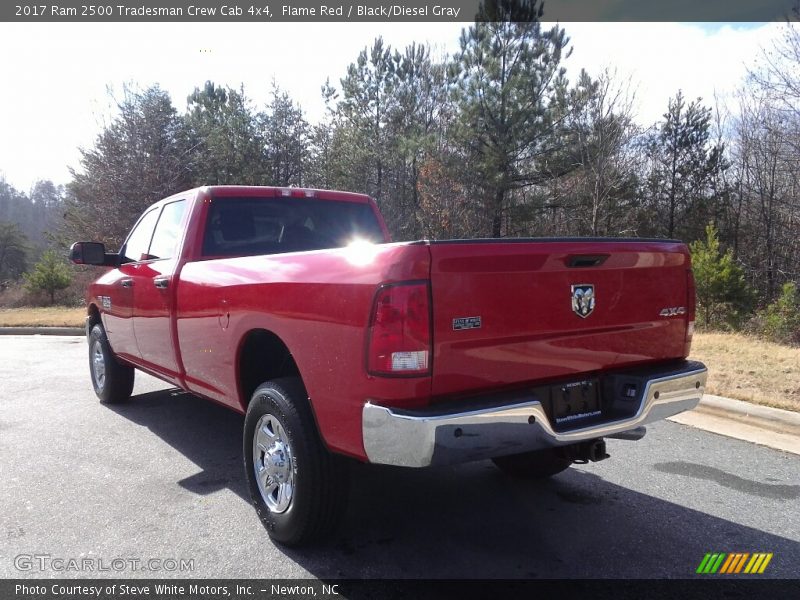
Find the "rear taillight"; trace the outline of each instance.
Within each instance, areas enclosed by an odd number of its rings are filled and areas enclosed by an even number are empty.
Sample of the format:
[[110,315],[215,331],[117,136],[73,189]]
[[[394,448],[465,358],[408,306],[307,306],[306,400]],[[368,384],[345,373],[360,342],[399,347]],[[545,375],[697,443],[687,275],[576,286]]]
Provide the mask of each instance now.
[[696,303],[696,286],[692,271],[690,268],[687,272],[687,327],[685,340],[687,348],[686,349],[687,353],[689,351],[695,327]]
[[376,295],[369,325],[367,355],[367,369],[370,374],[385,376],[398,375],[426,375],[430,373],[431,343],[431,323],[429,289],[427,283],[414,282],[388,285],[379,289]]

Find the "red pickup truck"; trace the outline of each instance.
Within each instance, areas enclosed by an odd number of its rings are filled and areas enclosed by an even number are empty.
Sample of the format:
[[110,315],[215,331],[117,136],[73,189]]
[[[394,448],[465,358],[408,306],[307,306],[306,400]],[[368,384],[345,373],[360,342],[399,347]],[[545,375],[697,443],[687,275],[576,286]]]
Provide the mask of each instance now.
[[131,396],[135,368],[245,414],[243,441],[245,470],[254,506],[273,539],[286,544],[301,544],[328,531],[336,522],[347,496],[347,458],[411,468],[491,458],[501,470],[523,477],[550,477],[574,463],[606,459],[605,438],[640,439],[646,424],[695,407],[704,392],[706,367],[687,359],[694,327],[695,291],[687,247],[678,241],[637,239],[525,239],[392,242],[375,204],[368,196],[352,193],[290,188],[215,186],[181,192],[146,209],[118,253],[107,253],[102,244],[80,241],[71,247],[72,262],[110,267],[88,290],[86,323],[92,384],[101,402],[120,402]]

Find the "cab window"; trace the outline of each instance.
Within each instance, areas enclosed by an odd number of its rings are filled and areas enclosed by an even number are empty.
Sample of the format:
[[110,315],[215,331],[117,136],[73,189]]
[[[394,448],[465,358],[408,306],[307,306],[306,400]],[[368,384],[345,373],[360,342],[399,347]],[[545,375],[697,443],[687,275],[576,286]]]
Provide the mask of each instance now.
[[304,251],[343,247],[356,240],[362,240],[378,243],[384,242],[382,229],[370,205],[362,203],[304,198],[248,198],[213,199],[210,206],[203,245],[203,255],[209,257],[246,256]]

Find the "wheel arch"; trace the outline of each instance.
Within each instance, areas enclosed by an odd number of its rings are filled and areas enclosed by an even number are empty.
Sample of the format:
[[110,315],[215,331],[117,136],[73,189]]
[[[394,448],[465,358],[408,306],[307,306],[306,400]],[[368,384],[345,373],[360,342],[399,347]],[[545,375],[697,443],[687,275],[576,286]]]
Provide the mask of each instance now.
[[103,323],[99,309],[96,304],[90,303],[87,308],[87,316],[88,320],[87,329],[87,334],[94,325]]
[[268,329],[256,328],[248,331],[243,335],[238,345],[236,360],[236,379],[238,400],[242,412],[246,411],[252,396],[257,387],[267,381],[282,377],[299,377],[302,383],[303,378],[288,346],[281,337]]

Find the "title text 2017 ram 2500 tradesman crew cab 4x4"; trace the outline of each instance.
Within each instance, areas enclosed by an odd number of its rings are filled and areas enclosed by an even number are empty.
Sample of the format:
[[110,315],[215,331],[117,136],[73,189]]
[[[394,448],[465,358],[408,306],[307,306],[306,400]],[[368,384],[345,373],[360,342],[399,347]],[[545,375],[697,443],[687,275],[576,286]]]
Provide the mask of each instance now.
[[695,407],[703,393],[707,373],[702,363],[687,361],[694,326],[695,292],[687,247],[678,241],[634,239],[523,239],[393,242],[373,200],[361,194],[289,188],[216,186],[179,193],[146,209],[117,254],[106,253],[101,243],[79,242],[70,249],[73,262],[113,267],[92,284],[86,297],[91,381],[102,402],[119,402],[131,396],[135,368],[244,414],[244,464],[253,504],[273,539],[288,544],[302,544],[334,525],[344,504],[347,483],[345,458],[411,468],[491,458],[502,471],[526,477],[550,477],[574,463],[606,458],[604,438],[640,439],[646,424]]

